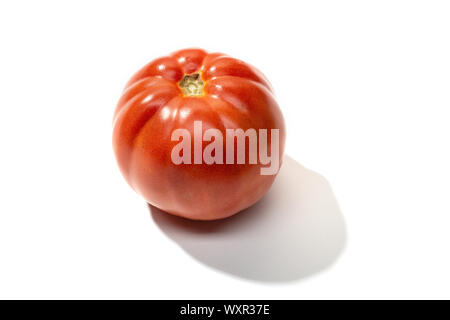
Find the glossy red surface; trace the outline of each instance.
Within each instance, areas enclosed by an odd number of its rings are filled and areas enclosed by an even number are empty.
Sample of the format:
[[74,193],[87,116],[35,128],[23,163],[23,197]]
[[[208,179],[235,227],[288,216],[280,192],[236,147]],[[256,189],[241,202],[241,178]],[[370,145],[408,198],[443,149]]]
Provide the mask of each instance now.
[[[169,213],[191,219],[200,220],[212,220],[228,217],[254,204],[266,193],[275,179],[275,175],[260,175],[261,164],[185,164],[175,165],[171,159],[171,151],[178,141],[171,141],[172,131],[178,128],[189,129],[193,138],[193,124],[197,119],[202,121],[204,130],[211,128],[218,128],[225,135],[226,128],[260,129],[280,129],[280,165],[283,154],[285,135],[284,121],[268,81],[257,69],[241,61],[219,53],[208,53],[200,49],[186,49],[152,61],[135,74],[128,83],[118,103],[114,117],[113,146],[120,169],[130,186],[149,203]],[[184,96],[178,84],[185,74],[199,73],[204,83],[204,96]],[[203,149],[208,144],[204,142]]]

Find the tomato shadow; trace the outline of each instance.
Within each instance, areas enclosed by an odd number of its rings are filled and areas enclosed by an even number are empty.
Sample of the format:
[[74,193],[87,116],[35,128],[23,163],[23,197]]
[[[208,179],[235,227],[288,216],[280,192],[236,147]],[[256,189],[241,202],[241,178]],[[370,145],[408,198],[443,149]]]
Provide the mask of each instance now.
[[222,220],[207,222],[192,221],[167,214],[153,206],[149,205],[152,218],[158,227],[190,255],[200,262],[210,267],[235,276],[255,281],[270,282],[286,282],[295,281],[317,273],[332,265],[344,249],[347,237],[344,219],[328,181],[318,174],[305,168],[289,156],[285,156],[282,168],[272,187],[263,199],[251,207],[232,217]]

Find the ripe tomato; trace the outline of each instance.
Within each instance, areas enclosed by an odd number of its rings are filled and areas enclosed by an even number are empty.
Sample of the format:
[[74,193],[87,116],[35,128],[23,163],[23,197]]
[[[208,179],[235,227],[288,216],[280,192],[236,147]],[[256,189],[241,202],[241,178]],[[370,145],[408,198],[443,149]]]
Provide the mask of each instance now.
[[[194,135],[194,122],[202,121],[202,132],[210,128],[218,129],[225,138],[227,129],[257,130],[268,129],[267,145],[274,141],[271,129],[278,129],[279,142],[276,173],[281,163],[284,148],[285,134],[284,120],[274,97],[271,86],[261,72],[244,62],[219,53],[208,53],[200,49],[185,49],[152,61],[135,74],[128,83],[118,103],[114,117],[113,146],[120,169],[130,186],[151,204],[169,213],[195,220],[212,220],[228,217],[250,206],[263,197],[275,179],[276,174],[262,176],[260,168],[268,167],[260,163],[223,163],[187,163],[175,164],[171,157],[172,151],[179,141],[173,141],[173,131],[181,127]],[[250,137],[244,138],[245,155],[247,160],[256,155],[256,150],[250,147]],[[196,147],[192,141],[192,148],[183,150],[183,156],[190,156],[194,160]],[[205,150],[207,143],[202,141],[200,152]],[[258,145],[259,152],[266,147]],[[237,146],[237,138],[232,144]]]

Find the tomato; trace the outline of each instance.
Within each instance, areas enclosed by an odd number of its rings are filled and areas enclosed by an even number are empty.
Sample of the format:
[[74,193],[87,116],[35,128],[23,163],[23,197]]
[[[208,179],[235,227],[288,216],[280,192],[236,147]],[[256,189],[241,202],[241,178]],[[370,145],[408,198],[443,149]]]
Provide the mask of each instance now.
[[[209,53],[200,49],[185,49],[152,61],[136,73],[127,84],[118,103],[114,116],[113,145],[118,164],[123,175],[131,187],[149,203],[168,213],[195,220],[214,220],[228,217],[250,206],[263,197],[273,183],[282,160],[285,137],[284,120],[269,83],[262,73],[245,62],[220,53]],[[227,130],[242,130],[247,133],[249,129],[260,134],[259,152],[250,146],[250,136],[244,136],[245,163],[238,163],[238,137],[229,146],[237,148],[227,162],[228,150],[218,148],[210,154],[221,159],[212,163],[194,161],[206,150],[209,143],[205,139],[196,145],[195,141],[185,142],[187,147],[177,155],[192,160],[174,164],[173,154],[182,139],[174,139],[173,134],[176,129],[183,129],[195,137],[195,123],[203,125],[200,130],[201,135],[211,128],[228,139]],[[261,130],[267,130],[267,154],[277,155],[272,160],[278,163],[274,174],[262,174],[262,168],[267,168],[267,163],[263,164],[261,153],[266,147],[261,144]],[[277,131],[277,149],[269,150],[273,141]],[[220,142],[220,137],[214,135],[209,141]],[[259,159],[256,164],[249,159]]]

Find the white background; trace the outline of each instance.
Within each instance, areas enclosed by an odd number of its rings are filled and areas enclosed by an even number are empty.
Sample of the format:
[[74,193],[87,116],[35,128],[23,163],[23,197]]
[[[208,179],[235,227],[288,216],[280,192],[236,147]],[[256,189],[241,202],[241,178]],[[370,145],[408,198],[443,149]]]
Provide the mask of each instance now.
[[[445,1],[226,1],[3,1],[0,5],[0,164],[0,298],[273,298],[450,298],[450,17],[450,4]],[[225,52],[259,67],[272,82],[287,123],[287,154],[295,161],[326,179],[332,189],[316,192],[314,199],[303,197],[307,204],[312,201],[328,232],[316,223],[308,234],[308,224],[282,238],[272,239],[270,235],[282,235],[283,216],[316,215],[287,203],[278,213],[276,205],[268,205],[280,218],[264,239],[248,221],[222,239],[219,232],[173,233],[156,223],[145,202],[128,187],[117,168],[111,147],[112,113],[125,83],[136,70],[152,59],[189,46]],[[261,253],[269,243],[285,253],[281,262],[309,268],[282,281],[248,277],[239,270],[252,262],[243,255],[253,248]],[[224,251],[224,240],[244,238],[243,246]],[[312,265],[326,253],[321,241],[335,250],[328,262]],[[325,193],[338,201],[328,212],[321,199]],[[282,267],[269,257],[259,265],[273,267],[274,276]],[[230,265],[214,266],[216,256],[226,257]],[[299,193],[307,193],[310,186],[299,180]],[[338,223],[324,221],[333,214],[342,216]],[[247,243],[246,227],[255,238]],[[259,223],[257,213],[250,220]]]

